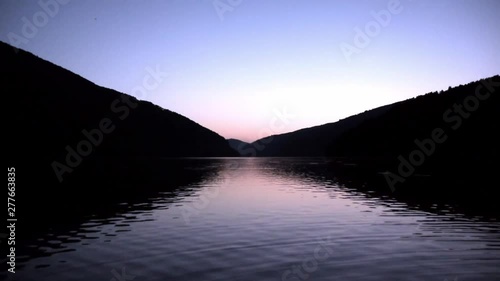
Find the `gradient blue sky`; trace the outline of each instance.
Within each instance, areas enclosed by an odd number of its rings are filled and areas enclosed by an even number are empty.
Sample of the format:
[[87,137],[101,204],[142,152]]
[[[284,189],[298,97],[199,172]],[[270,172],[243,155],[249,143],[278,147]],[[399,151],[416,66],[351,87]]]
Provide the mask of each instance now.
[[[370,43],[348,61],[341,50],[341,43],[354,45],[355,27],[363,29],[373,18],[371,13],[386,9],[390,0],[333,1],[327,0],[244,0],[219,17],[212,0],[118,1],[72,1],[59,7],[59,11],[19,47],[72,71],[100,85],[131,94],[134,87],[141,86],[147,67],[158,67],[169,74],[158,87],[142,98],[186,116],[226,137],[252,141],[271,133],[281,133],[330,122],[382,105],[494,75],[500,73],[500,0],[441,0],[400,0],[401,13],[392,15],[390,23],[371,39]],[[10,43],[9,34],[22,36],[23,16],[32,22],[35,14],[43,10],[37,1],[1,0],[0,5],[0,40]],[[284,123],[276,118],[276,112],[285,110],[294,117]],[[218,0],[222,4],[239,3],[234,0]]]

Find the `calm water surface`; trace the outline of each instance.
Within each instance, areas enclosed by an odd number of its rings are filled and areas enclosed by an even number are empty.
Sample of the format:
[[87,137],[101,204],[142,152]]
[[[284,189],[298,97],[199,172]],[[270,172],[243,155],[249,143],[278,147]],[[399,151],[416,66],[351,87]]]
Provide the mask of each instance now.
[[320,173],[325,165],[323,161],[313,159],[246,158],[242,159],[215,159],[195,160],[189,169],[207,171],[208,175],[200,181],[160,193],[147,201],[133,205],[121,204],[122,211],[108,217],[89,217],[84,223],[73,229],[49,233],[28,245],[42,253],[36,257],[19,257],[17,280],[111,280],[115,281],[138,280],[381,280],[500,280],[500,223],[495,220],[460,215],[444,208],[424,211],[390,199],[349,189]]

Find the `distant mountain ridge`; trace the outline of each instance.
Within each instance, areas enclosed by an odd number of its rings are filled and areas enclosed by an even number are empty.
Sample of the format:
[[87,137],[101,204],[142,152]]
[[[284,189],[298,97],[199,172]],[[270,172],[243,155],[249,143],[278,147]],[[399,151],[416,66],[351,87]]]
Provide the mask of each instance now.
[[236,151],[241,156],[248,156],[246,152],[248,148],[250,145],[251,144],[237,139],[227,139],[228,143],[232,149]]
[[246,148],[247,153],[262,157],[322,157],[327,155],[327,149],[332,140],[339,136],[346,131],[355,127],[367,120],[383,114],[398,103],[380,107],[355,115],[343,119],[336,122],[326,124],[298,130],[293,132],[266,137],[251,143],[250,147]]

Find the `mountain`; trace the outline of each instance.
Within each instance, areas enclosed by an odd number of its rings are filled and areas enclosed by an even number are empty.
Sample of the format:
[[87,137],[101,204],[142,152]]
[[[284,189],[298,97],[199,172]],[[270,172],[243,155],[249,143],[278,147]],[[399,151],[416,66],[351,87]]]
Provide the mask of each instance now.
[[[499,75],[439,92],[434,92],[401,102],[383,114],[367,120],[358,126],[347,131],[333,140],[328,147],[328,156],[346,159],[350,162],[380,172],[391,172],[386,176],[389,183],[403,183],[409,178],[422,175],[444,180],[450,189],[457,184],[472,184],[475,193],[481,192],[480,181],[488,186],[498,167],[500,139],[498,135],[500,122],[499,114],[500,106],[498,91],[500,84]],[[455,189],[451,193],[456,193],[461,190]],[[469,191],[463,191],[465,197]]]
[[[351,157],[364,155],[369,152],[373,153],[377,152],[382,153],[402,149],[401,144],[396,136],[410,135],[413,130],[419,131],[429,129],[428,127],[415,127],[418,121],[437,126],[440,119],[447,106],[453,106],[453,102],[458,102],[465,97],[467,93],[474,92],[473,88],[483,82],[499,78],[496,76],[491,78],[455,88],[451,88],[441,93],[436,92],[370,110],[341,120],[336,122],[299,130],[292,132],[263,138],[252,143],[245,150],[247,154],[268,157],[322,157],[326,156]],[[496,100],[496,97],[484,103],[490,105]],[[388,142],[385,138],[392,138],[393,142]],[[388,130],[387,124],[394,124]],[[362,134],[361,131],[370,133]],[[451,115],[451,119],[457,118]],[[468,134],[464,130],[463,134]]]
[[[33,205],[38,205],[51,196],[59,198],[79,198],[93,202],[96,197],[115,197],[135,189],[144,189],[155,184],[165,187],[168,182],[176,181],[185,171],[183,167],[163,160],[169,157],[238,156],[223,137],[176,113],[153,104],[116,91],[99,86],[65,69],[4,43],[0,43],[1,83],[6,101],[4,108],[6,119],[6,143],[7,165],[15,168],[18,177],[19,195],[23,198],[26,213]],[[63,200],[62,204],[70,205],[74,203]]]
[[326,156],[328,145],[336,138],[346,131],[359,125],[366,120],[382,115],[396,104],[392,104],[373,109],[341,120],[336,122],[299,130],[293,132],[262,138],[252,143],[250,147],[245,150],[248,155],[252,154],[264,157],[319,157]]
[[250,148],[251,144],[237,139],[227,139],[227,141],[229,145],[233,150],[237,151],[240,156],[256,156],[254,155],[247,155],[246,151]]

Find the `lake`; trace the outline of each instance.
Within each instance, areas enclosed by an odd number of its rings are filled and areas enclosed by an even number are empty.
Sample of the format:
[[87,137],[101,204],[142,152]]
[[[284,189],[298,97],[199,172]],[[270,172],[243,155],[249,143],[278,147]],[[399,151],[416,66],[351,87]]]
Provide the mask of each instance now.
[[[357,190],[329,175],[326,160],[319,158],[209,158],[182,160],[186,168],[204,175],[192,182],[177,186],[168,186],[144,199],[132,203],[118,202],[111,207],[114,211],[97,214],[89,213],[76,224],[52,228],[35,239],[25,241],[22,247],[32,252],[18,258],[16,278],[20,280],[110,280],[114,281],[137,280],[337,280],[500,280],[500,223],[498,219],[464,214],[454,210],[453,206],[412,204],[394,199],[388,194]],[[165,170],[164,177],[176,177]]]

